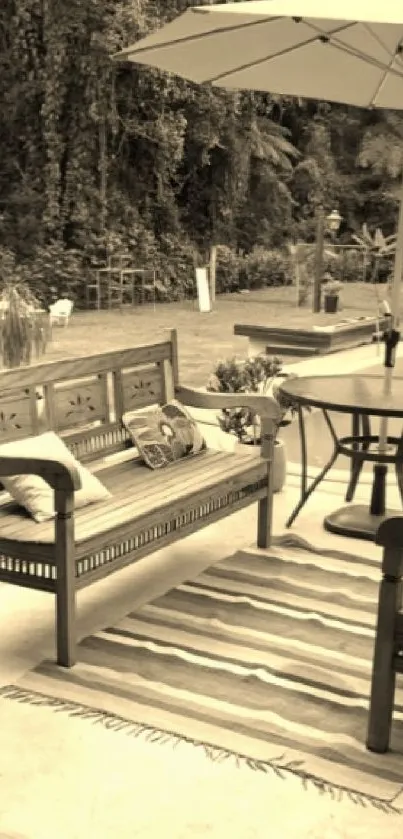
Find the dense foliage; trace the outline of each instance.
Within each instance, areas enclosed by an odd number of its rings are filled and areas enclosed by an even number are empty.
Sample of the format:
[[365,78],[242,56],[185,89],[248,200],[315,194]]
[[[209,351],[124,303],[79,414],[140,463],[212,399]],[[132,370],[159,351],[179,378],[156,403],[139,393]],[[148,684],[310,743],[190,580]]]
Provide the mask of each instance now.
[[13,252],[22,273],[40,299],[45,299],[51,285],[61,294],[70,293],[80,302],[90,270],[105,259],[106,248],[129,249],[137,266],[157,266],[162,290],[174,297],[184,293],[193,285],[194,263],[204,264],[211,244],[221,244],[218,278],[221,290],[257,285],[263,280],[282,283],[289,278],[288,241],[313,241],[316,209],[321,202],[328,211],[338,205],[343,218],[340,238],[350,241],[366,221],[370,230],[380,227],[386,237],[393,232],[396,220],[395,182],[402,169],[403,121],[399,115],[246,92],[232,93],[194,85],[147,68],[113,62],[112,54],[180,13],[194,0],[4,0],[0,5],[0,248]]

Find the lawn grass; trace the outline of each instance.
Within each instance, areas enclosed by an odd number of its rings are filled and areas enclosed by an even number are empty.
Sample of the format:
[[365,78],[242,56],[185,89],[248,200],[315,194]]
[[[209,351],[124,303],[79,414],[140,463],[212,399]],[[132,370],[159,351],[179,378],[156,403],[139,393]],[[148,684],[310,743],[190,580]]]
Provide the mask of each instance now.
[[[99,352],[118,349],[161,340],[169,329],[177,328],[179,338],[180,375],[182,383],[199,387],[205,385],[217,361],[235,354],[245,357],[247,352],[247,338],[233,335],[234,323],[248,323],[257,325],[308,328],[314,325],[331,324],[347,317],[375,315],[377,310],[377,299],[374,287],[367,284],[345,284],[343,291],[343,310],[334,315],[321,313],[313,315],[310,304],[300,308],[295,307],[295,288],[269,288],[245,294],[220,295],[216,299],[213,312],[200,314],[194,301],[184,301],[167,304],[146,305],[110,311],[75,311],[67,328],[54,326],[53,339],[42,360],[55,360],[75,356],[86,356]],[[385,286],[378,286],[379,297],[383,297]],[[287,355],[286,363],[291,363],[294,359]]]

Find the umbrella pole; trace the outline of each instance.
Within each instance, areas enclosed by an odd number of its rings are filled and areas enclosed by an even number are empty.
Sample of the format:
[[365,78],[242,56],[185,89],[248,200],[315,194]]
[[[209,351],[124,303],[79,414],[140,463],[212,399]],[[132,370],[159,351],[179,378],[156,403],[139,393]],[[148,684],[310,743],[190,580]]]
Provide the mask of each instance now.
[[[392,287],[390,324],[383,337],[385,344],[385,371],[383,393],[386,400],[391,393],[392,387],[393,370],[395,363],[395,352],[400,336],[398,328],[399,322],[400,291],[403,269],[403,178],[399,197],[400,199],[393,282]],[[374,478],[371,501],[370,512],[374,515],[383,515],[385,511],[385,506],[387,471],[387,464],[377,463],[374,466]],[[387,417],[381,417],[379,436],[379,454],[385,454],[387,450]]]

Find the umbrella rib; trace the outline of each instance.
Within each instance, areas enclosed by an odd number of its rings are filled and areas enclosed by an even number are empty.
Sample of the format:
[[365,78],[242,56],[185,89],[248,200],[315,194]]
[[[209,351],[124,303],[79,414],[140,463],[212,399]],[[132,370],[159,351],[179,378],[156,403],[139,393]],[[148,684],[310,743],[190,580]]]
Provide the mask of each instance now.
[[[283,49],[276,53],[269,56],[267,55],[252,62],[240,65],[216,76],[203,80],[206,82],[214,83],[230,76],[238,72],[258,66],[266,61],[275,59],[284,56],[308,46],[317,41],[320,35],[330,39],[329,35],[320,30],[315,30],[315,35],[309,37],[295,45]],[[343,31],[352,27],[356,22],[352,22],[339,27],[335,32]],[[272,19],[267,19],[271,22]]]
[[[352,48],[334,35],[344,31],[357,24],[357,21],[341,26],[329,33],[325,32],[318,27],[315,27],[304,19],[304,23],[315,31],[315,35],[291,47],[286,48],[276,53],[236,67],[210,78],[204,80],[204,82],[214,83],[227,79],[234,74],[260,65],[264,63],[297,51],[313,43],[321,37],[325,38],[324,47],[328,42],[335,48],[361,60],[383,71],[385,76],[389,73],[395,75],[399,78],[403,78],[403,73],[357,49]],[[391,62],[391,64],[395,57],[393,56]]]
[[[154,45],[141,47],[137,49],[134,44],[121,51],[113,55],[113,58],[121,58],[133,54],[138,55],[144,52],[150,52],[171,47],[175,47],[180,44],[186,44],[201,40],[216,35],[227,34],[239,30],[255,27],[282,20],[283,16],[274,16],[248,22],[220,28],[216,28],[197,34],[189,35],[158,43]],[[195,13],[202,13],[201,9],[196,8],[192,8],[188,11]]]
[[[366,29],[385,51],[387,53],[389,52],[390,60],[388,65],[384,68],[384,72],[382,77],[378,84],[374,93],[369,103],[368,102],[368,107],[372,107],[376,106],[376,101],[385,82],[387,78],[388,74],[392,72],[392,68],[391,66],[395,60],[397,54],[399,58],[397,51],[393,54],[391,54],[383,41],[367,22],[364,25]],[[402,75],[397,72],[397,75]]]
[[[370,101],[367,106],[370,107],[376,107],[376,102],[385,83],[389,74],[392,74],[393,72],[391,65],[394,61],[394,57],[391,57],[390,65],[385,67],[383,72],[382,77],[376,87],[376,89]],[[403,74],[396,74],[403,77]]]

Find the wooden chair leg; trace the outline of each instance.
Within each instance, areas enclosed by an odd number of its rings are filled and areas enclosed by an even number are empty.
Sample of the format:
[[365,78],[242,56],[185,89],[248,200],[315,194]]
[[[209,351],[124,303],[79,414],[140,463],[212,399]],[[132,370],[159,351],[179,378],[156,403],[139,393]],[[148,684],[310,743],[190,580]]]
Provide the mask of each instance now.
[[380,586],[377,627],[374,652],[367,737],[367,748],[373,752],[383,753],[389,750],[395,690],[396,674],[394,667],[394,631],[396,616],[396,607],[398,579],[390,580],[384,577]]
[[384,547],[382,567],[383,578],[379,589],[378,612],[376,630],[371,687],[369,716],[366,745],[369,750],[379,753],[383,753],[389,750],[393,712],[396,676],[396,651],[397,629],[402,601],[403,551],[403,517],[393,517],[383,523],[378,530],[376,541]]

